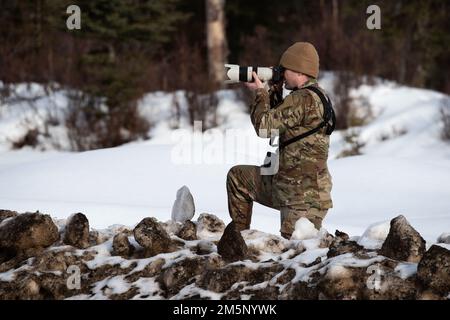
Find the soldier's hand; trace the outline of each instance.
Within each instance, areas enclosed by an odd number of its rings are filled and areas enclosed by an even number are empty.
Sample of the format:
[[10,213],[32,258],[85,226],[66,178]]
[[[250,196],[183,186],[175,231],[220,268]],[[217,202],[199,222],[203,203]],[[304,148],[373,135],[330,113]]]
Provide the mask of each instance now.
[[283,92],[283,80],[276,82],[270,81],[268,82],[270,90],[270,92]]
[[255,82],[245,83],[245,85],[251,90],[255,90],[260,88],[264,88],[264,85],[258,77],[256,73],[256,72],[253,71],[252,74],[254,81]]

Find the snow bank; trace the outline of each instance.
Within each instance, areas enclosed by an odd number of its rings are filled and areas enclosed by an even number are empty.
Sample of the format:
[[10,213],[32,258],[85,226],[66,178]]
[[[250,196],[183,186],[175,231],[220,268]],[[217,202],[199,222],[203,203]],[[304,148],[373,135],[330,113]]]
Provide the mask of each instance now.
[[[91,225],[96,228],[105,228],[114,223],[131,225],[147,216],[153,216],[163,221],[169,221],[174,198],[179,187],[184,185],[188,186],[194,198],[197,212],[211,212],[228,224],[229,220],[225,181],[228,170],[235,164],[261,165],[268,149],[267,140],[257,137],[244,105],[236,99],[230,91],[219,92],[218,129],[196,141],[196,136],[186,121],[182,91],[174,94],[180,103],[182,114],[177,129],[173,129],[171,105],[174,95],[158,92],[146,95],[139,104],[142,113],[154,121],[151,140],[131,143],[120,147],[77,153],[27,150],[9,151],[7,140],[17,134],[27,106],[3,105],[0,109],[0,198],[2,208],[20,211],[42,211],[58,218],[66,218],[74,212],[82,212],[89,216]],[[374,108],[375,120],[361,128],[361,138],[368,145],[363,149],[364,155],[340,159],[334,159],[343,149],[341,132],[335,132],[331,139],[329,167],[333,180],[332,195],[334,206],[328,213],[322,225],[328,230],[343,229],[353,236],[362,236],[368,224],[387,220],[399,214],[404,214],[428,242],[433,244],[439,235],[450,230],[450,190],[447,183],[450,179],[450,146],[438,140],[438,112],[443,94],[427,90],[399,86],[389,82],[378,81],[375,85],[364,85],[352,91],[351,96],[367,98]],[[279,211],[254,203],[252,228],[279,235],[280,222]],[[181,163],[174,160],[174,152],[179,142],[176,132],[188,139],[180,144],[192,152],[201,149],[199,162]],[[55,91],[37,101],[43,111],[51,98],[58,109],[63,109],[66,102],[63,91]],[[359,240],[362,245],[376,247],[382,237],[371,232]],[[239,134],[233,137],[234,144],[227,145],[228,129],[240,129]],[[321,82],[329,91],[333,75],[325,72]],[[220,161],[211,161],[211,150],[223,150]],[[40,88],[32,85],[30,90],[23,86],[19,89],[32,94],[40,94]],[[391,134],[394,128],[405,129],[402,135]],[[387,132],[389,139],[380,139]]]

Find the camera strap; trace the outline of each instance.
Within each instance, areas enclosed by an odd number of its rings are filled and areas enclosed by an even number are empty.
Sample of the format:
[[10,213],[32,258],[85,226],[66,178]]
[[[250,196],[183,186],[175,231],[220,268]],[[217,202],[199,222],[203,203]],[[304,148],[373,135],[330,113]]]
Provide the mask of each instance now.
[[297,141],[307,137],[317,132],[326,126],[326,131],[324,132],[328,135],[331,135],[335,128],[336,120],[335,114],[333,109],[331,100],[322,93],[317,87],[313,86],[309,86],[304,88],[314,92],[318,95],[322,103],[324,110],[323,121],[319,125],[319,126],[304,133],[281,143],[279,147],[280,151],[290,144]]

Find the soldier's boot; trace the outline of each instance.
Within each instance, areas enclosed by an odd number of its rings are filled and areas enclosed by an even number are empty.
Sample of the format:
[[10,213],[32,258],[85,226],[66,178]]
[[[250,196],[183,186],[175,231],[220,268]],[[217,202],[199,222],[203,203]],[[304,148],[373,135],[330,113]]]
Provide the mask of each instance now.
[[320,230],[324,218],[328,210],[320,210],[313,208],[307,209],[307,210],[288,207],[284,207],[280,209],[281,217],[281,226],[280,233],[281,231],[281,236],[289,240],[295,228],[295,224],[297,220],[303,217],[307,218],[310,222],[312,222],[317,230]]
[[320,230],[322,226],[322,222],[326,215],[328,211],[328,209],[319,210],[314,208],[309,210],[308,209],[308,214],[307,218],[312,222],[317,230]]
[[228,173],[226,183],[228,202],[228,207],[229,213],[237,228],[240,231],[250,228],[252,213],[253,201],[277,209],[274,205],[272,199],[272,176],[266,175],[261,175],[260,166],[242,165],[238,165],[231,168]]
[[289,234],[287,233],[281,232],[281,236],[286,239],[290,240],[290,239],[292,235],[293,234]]

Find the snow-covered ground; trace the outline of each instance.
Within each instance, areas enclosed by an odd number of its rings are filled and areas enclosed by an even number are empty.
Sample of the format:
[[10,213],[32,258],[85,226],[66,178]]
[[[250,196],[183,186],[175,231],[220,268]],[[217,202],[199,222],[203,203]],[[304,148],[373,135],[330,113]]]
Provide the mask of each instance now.
[[[87,215],[93,228],[104,228],[113,224],[135,225],[144,217],[153,216],[162,221],[169,220],[177,190],[184,185],[188,186],[195,200],[196,217],[203,212],[213,213],[229,223],[225,182],[228,170],[235,164],[261,164],[268,149],[267,140],[256,136],[245,106],[228,91],[222,91],[218,113],[219,127],[202,134],[193,131],[183,114],[178,129],[174,129],[171,109],[172,95],[159,92],[149,94],[142,99],[140,106],[143,114],[152,119],[151,140],[130,143],[121,147],[77,153],[26,149],[11,151],[9,142],[22,133],[27,106],[10,104],[0,106],[0,208],[21,211],[40,211],[62,219],[77,211]],[[435,242],[439,235],[450,230],[450,145],[439,140],[439,112],[441,100],[449,97],[432,91],[401,86],[388,82],[380,82],[375,85],[363,85],[351,92],[352,96],[366,98],[373,107],[374,120],[359,128],[361,140],[367,144],[363,149],[364,155],[337,159],[337,155],[345,148],[341,131],[332,134],[329,165],[333,180],[332,196],[334,205],[324,221],[324,227],[332,232],[336,229],[343,230],[353,236],[360,236],[370,224],[386,221],[402,213],[430,244]],[[254,203],[252,227],[265,232],[279,234],[279,211]],[[52,102],[53,108],[64,108],[64,94],[53,93],[43,97],[39,103],[45,108]],[[52,133],[63,146],[67,144],[63,127],[54,127]],[[333,76],[327,73],[322,82],[326,89],[330,87]],[[182,95],[177,93],[183,107]]]

